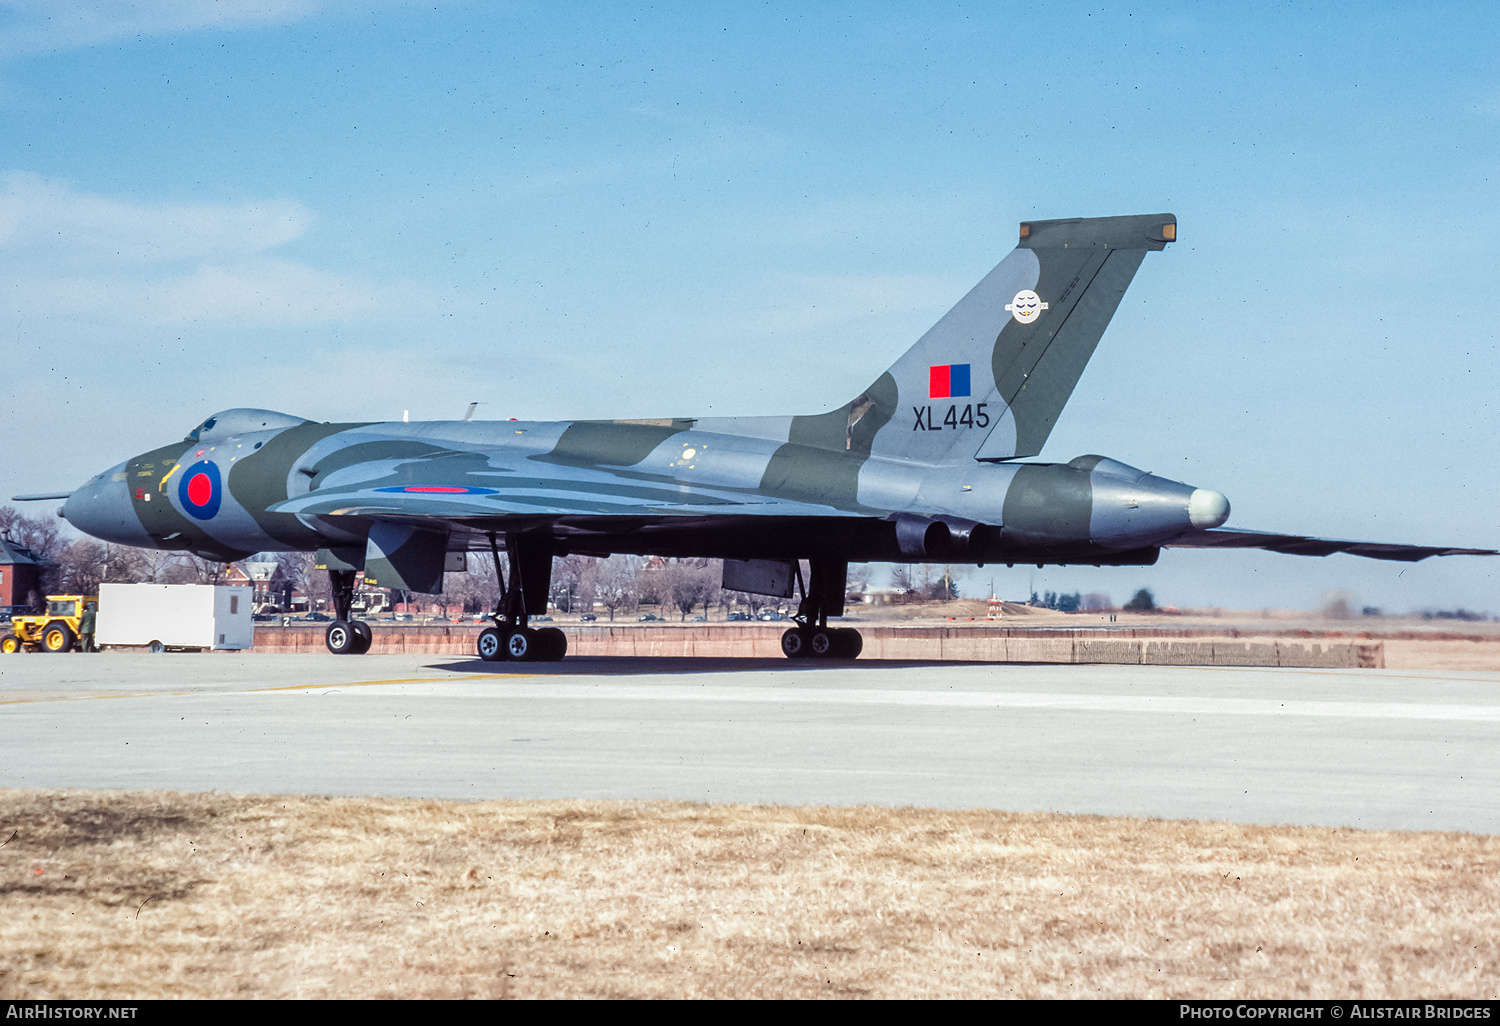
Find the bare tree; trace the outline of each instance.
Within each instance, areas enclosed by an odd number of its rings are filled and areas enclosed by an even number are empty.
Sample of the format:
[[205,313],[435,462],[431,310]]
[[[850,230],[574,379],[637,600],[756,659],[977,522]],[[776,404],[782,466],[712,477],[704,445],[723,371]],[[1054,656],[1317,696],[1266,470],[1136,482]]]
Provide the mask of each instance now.
[[131,548],[124,557],[124,567],[117,572],[114,560],[110,564],[109,580],[122,580],[128,576],[131,583],[169,583],[177,578],[181,569],[181,560],[178,553],[155,549],[143,549]]
[[588,569],[588,564],[594,562],[592,557],[577,555],[569,555],[553,560],[549,597],[555,608],[571,613],[578,602],[579,592]]
[[596,599],[601,563],[598,557],[583,557],[585,561],[579,577],[575,599],[576,610],[582,613],[592,613]]
[[145,557],[155,554],[153,550],[97,542],[91,539],[79,539],[66,547],[58,557],[58,586],[64,593],[94,595],[102,583],[139,583],[152,580],[147,574],[148,562]]
[[901,592],[901,599],[903,603],[912,601],[915,590],[911,566],[906,564],[896,564],[892,569],[891,575],[892,587]]
[[663,605],[667,600],[667,560],[655,557],[642,559],[635,563],[634,597],[637,605],[648,603]]
[[[498,603],[500,594],[499,582],[494,569],[494,559],[490,554],[470,552],[467,558],[467,568],[465,572],[445,575],[444,593],[452,600],[461,603],[465,612],[476,613],[487,612],[494,609]],[[507,570],[507,557],[501,554],[501,571]]]
[[683,622],[699,603],[709,604],[718,588],[717,582],[713,581],[711,567],[702,562],[686,560],[673,560],[662,567],[660,581],[662,598],[679,608]]
[[[281,564],[281,571],[294,593],[299,592],[307,598],[310,611],[315,608],[319,599],[325,602],[331,601],[331,591],[326,572],[317,570],[315,553],[302,552],[283,552],[277,554],[276,561]],[[291,611],[289,601],[286,611]]]
[[0,532],[38,557],[44,564],[40,578],[40,594],[27,596],[28,603],[34,606],[40,602],[42,595],[57,592],[62,575],[58,561],[67,544],[62,537],[56,518],[44,516],[32,517],[23,516],[11,505],[0,507]]
[[66,545],[63,539],[56,519],[49,517],[29,517],[20,515],[14,506],[0,506],[0,531],[44,560],[55,560]]
[[181,566],[187,583],[198,583],[215,585],[224,583],[231,563],[209,559],[185,552],[181,558]]
[[615,554],[600,562],[596,571],[595,590],[598,601],[609,611],[611,623],[615,618],[616,612],[623,608],[629,609],[638,599],[638,581],[641,559],[634,555]]
[[847,592],[852,593],[862,593],[868,589],[871,571],[868,563],[852,563],[848,565],[847,578]]

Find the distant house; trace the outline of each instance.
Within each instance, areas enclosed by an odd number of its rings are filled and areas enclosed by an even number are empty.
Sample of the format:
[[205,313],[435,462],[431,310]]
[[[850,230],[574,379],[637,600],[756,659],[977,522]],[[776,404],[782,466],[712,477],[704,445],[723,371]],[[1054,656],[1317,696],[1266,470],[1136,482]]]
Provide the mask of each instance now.
[[258,611],[270,611],[287,612],[293,607],[292,586],[287,580],[281,563],[274,561],[248,561],[243,564],[243,571],[236,565],[228,568],[237,575],[243,576],[243,581],[226,574],[226,584],[250,584],[253,588],[252,607]]
[[0,612],[21,612],[33,609],[40,609],[43,599],[42,574],[53,564],[8,537],[0,537]]

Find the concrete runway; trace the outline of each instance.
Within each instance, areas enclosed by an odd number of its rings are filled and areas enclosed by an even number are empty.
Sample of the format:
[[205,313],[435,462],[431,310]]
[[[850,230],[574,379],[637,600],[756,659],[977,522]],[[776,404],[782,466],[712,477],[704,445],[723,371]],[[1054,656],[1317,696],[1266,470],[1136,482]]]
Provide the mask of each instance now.
[[752,660],[578,659],[536,667],[440,656],[32,654],[0,657],[0,786],[31,788],[161,788],[192,791],[424,796],[465,799],[563,797],[994,808],[1371,828],[1500,831],[1500,673],[865,662],[839,665]]

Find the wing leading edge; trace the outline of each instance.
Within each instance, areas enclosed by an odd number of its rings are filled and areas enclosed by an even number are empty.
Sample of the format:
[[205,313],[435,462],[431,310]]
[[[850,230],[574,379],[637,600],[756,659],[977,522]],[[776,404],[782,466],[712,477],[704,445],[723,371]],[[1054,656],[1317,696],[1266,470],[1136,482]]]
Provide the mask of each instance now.
[[1219,528],[1182,536],[1165,543],[1163,547],[1206,548],[1257,548],[1285,554],[1320,556],[1342,553],[1390,561],[1416,562],[1432,556],[1470,555],[1481,556],[1500,555],[1500,551],[1468,548],[1408,545],[1337,540],[1227,528]]

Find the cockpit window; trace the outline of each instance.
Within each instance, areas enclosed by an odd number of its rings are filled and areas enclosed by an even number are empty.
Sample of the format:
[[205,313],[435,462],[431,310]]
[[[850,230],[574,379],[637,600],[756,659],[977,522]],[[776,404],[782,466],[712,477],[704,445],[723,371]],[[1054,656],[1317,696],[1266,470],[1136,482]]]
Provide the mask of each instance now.
[[187,436],[186,440],[194,442],[199,441],[202,433],[212,429],[216,422],[217,417],[210,417]]
[[252,432],[271,431],[293,427],[306,423],[306,419],[272,411],[247,408],[238,408],[218,412],[208,418],[187,436],[187,442],[213,443],[221,436],[230,437]]

